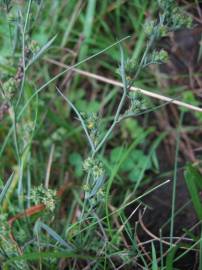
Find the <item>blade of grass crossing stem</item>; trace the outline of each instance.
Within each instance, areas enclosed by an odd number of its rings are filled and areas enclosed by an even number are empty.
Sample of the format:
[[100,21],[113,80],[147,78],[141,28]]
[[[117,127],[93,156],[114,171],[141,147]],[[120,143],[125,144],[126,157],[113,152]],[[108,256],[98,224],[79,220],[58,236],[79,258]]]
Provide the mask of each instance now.
[[[187,248],[183,253],[179,253],[181,254],[175,258],[174,261],[175,262],[177,262],[178,261],[191,251],[193,251],[194,248],[200,244],[200,239],[198,240],[197,241],[193,243],[194,244],[188,247],[190,248]],[[199,270],[201,270],[200,268]]]
[[181,111],[179,123],[178,130],[177,128],[176,145],[175,157],[174,172],[173,180],[172,193],[172,199],[171,216],[170,233],[170,243],[172,246],[173,242],[173,237],[174,227],[175,211],[176,193],[177,176],[178,162],[179,151],[180,137],[180,132],[182,125],[184,114],[184,113],[185,112]]
[[140,184],[141,180],[143,177],[143,175],[148,165],[151,160],[152,156],[154,153],[156,149],[167,134],[167,132],[164,132],[160,134],[154,142],[151,147],[147,156],[146,162],[144,164],[144,166],[143,166],[138,179],[137,180],[135,187],[135,191],[137,190]]
[[124,226],[125,233],[126,233],[128,237],[132,244],[131,249],[135,251],[142,261],[144,265],[145,269],[149,269],[149,268],[145,259],[144,260],[144,256],[141,252],[141,249],[139,248],[135,237],[133,236],[137,234],[136,229],[135,227],[135,232],[134,234],[133,230],[130,225],[129,218],[126,218],[123,211],[123,217],[121,212],[119,215],[119,219],[120,218],[122,225],[120,226]]
[[84,28],[83,33],[85,41],[84,42],[82,46],[80,51],[79,60],[81,60],[85,58],[88,52],[88,44],[90,36],[91,36],[93,25],[94,16],[95,12],[96,4],[96,0],[89,0],[88,2],[86,16],[85,15]]
[[113,168],[111,175],[108,181],[105,196],[105,208],[106,216],[109,232],[111,236],[111,239],[113,239],[112,231],[109,218],[109,211],[108,207],[110,191],[112,184],[114,179],[117,174],[118,170],[119,170],[121,165],[127,158],[130,153],[134,148],[135,147],[147,136],[149,132],[148,131],[144,133],[140,136],[134,141],[126,152],[121,158],[121,159],[117,165]]
[[185,174],[185,181],[191,198],[196,214],[199,220],[202,220],[202,207],[201,200],[199,195],[199,191],[201,191],[202,176],[197,169],[191,165],[189,165],[186,167]]
[[[149,194],[162,187],[163,186],[168,184],[169,182],[170,184],[170,180],[167,180],[162,183],[146,191],[141,195],[132,200],[131,201],[124,204],[120,206],[120,207],[109,214],[104,216],[104,217],[99,219],[102,221],[107,220],[107,218],[108,218],[115,214],[124,209],[130,205],[136,202],[137,202]],[[97,225],[97,222],[93,222],[89,225],[88,225],[83,229],[74,235],[75,236],[76,236],[82,232],[88,230],[94,226]],[[72,230],[72,228],[74,228],[81,223],[79,221],[75,223],[68,228],[68,231]],[[84,221],[84,220],[85,219],[81,220]]]
[[153,243],[153,241],[151,245],[152,245],[152,270],[158,270],[158,265],[157,260],[155,247]]

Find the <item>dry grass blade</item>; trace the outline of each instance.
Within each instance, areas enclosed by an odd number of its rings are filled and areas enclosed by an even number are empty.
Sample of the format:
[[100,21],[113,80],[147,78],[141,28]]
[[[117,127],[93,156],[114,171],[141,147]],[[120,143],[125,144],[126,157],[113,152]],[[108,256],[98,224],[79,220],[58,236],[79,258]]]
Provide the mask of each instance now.
[[[172,103],[178,106],[184,107],[195,111],[202,112],[202,108],[183,102],[169,97],[152,92],[140,88],[132,87],[129,89],[132,91],[138,91],[147,96],[157,99]],[[96,79],[96,80],[100,81],[116,86],[123,87],[123,84],[120,82],[113,79],[110,79],[96,74],[81,70],[82,69],[73,68],[72,70],[77,73],[83,76]],[[49,62],[65,68],[68,68],[68,65],[66,65],[55,60],[49,59],[46,58],[45,60]]]

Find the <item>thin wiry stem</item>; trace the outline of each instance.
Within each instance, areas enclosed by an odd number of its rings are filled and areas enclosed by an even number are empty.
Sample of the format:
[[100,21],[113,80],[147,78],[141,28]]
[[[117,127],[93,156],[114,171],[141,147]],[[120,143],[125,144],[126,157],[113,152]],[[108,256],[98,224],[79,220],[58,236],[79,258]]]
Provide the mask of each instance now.
[[109,136],[112,132],[114,128],[118,122],[120,114],[124,104],[125,100],[127,96],[128,88],[128,86],[125,74],[125,64],[123,51],[121,47],[120,46],[121,52],[121,62],[120,71],[123,84],[123,94],[120,102],[117,109],[113,122],[111,126],[107,132],[106,133],[104,137],[98,145],[95,151],[98,152],[105,142]]
[[181,130],[183,120],[184,112],[181,112],[180,119],[180,121],[179,126],[177,131],[176,146],[175,156],[174,173],[173,182],[172,195],[172,199],[171,216],[170,233],[170,243],[172,246],[173,241],[174,225],[175,211],[176,193],[177,178],[178,160],[179,153],[180,137],[180,128]]
[[17,101],[16,106],[17,107],[21,99],[23,92],[24,85],[25,81],[25,74],[26,76],[25,71],[26,73],[25,64],[26,66],[25,61],[25,38],[27,26],[30,12],[32,0],[29,0],[29,2],[28,6],[25,20],[24,27],[22,25],[21,29],[22,28],[21,30],[22,34],[22,61],[23,71],[23,75],[21,83],[20,91],[19,96]]
[[75,112],[77,116],[80,121],[83,128],[87,137],[89,143],[91,147],[92,152],[95,152],[95,147],[93,142],[89,134],[83,119],[81,115],[77,109],[69,99],[56,87],[56,88],[59,93],[63,98],[69,105],[74,111]]

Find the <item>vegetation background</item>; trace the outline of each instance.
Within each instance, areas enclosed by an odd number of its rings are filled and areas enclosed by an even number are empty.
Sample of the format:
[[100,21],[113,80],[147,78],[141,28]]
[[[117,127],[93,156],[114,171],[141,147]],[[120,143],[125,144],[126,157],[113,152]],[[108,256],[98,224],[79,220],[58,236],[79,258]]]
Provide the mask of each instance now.
[[[201,63],[202,5],[197,1],[101,0],[51,0],[47,1],[39,0],[0,0],[0,84],[1,88],[0,111],[0,269],[149,269],[202,269],[202,246],[201,229],[202,213],[201,194],[202,186],[201,163],[201,133],[202,111],[200,107],[202,94]],[[132,93],[132,86],[141,90]],[[146,95],[140,92],[147,89]],[[157,98],[151,96],[159,94]]]

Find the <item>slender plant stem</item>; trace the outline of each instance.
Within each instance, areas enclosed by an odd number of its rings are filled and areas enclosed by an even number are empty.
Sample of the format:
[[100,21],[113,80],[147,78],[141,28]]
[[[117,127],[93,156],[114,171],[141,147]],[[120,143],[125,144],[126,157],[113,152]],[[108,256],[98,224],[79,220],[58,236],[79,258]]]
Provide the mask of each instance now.
[[[23,26],[21,27],[22,39],[22,61],[23,71],[23,75],[21,83],[20,91],[17,102],[16,103],[16,107],[17,107],[21,99],[23,92],[25,80],[26,72],[25,54],[25,38],[27,26],[30,12],[32,0],[29,0],[29,2],[28,6],[25,20],[24,27]],[[22,19],[22,16],[21,17]]]
[[95,151],[95,147],[93,142],[89,134],[83,119],[81,115],[77,109],[71,101],[56,87],[56,88],[59,93],[63,98],[69,105],[74,111],[75,112],[77,116],[80,121],[83,128],[87,137],[89,143],[92,151],[94,152]]
[[179,153],[180,137],[180,132],[182,125],[184,113],[183,110],[180,115],[180,119],[179,126],[177,131],[176,146],[175,156],[174,173],[173,181],[172,194],[172,198],[171,215],[170,233],[170,244],[172,247],[173,242],[174,224],[175,216],[175,212],[176,194],[177,178],[178,160]]
[[104,137],[98,145],[95,150],[95,152],[98,152],[105,142],[109,136],[112,132],[114,128],[118,122],[120,115],[122,109],[126,98],[127,96],[128,87],[126,78],[125,73],[125,64],[123,50],[120,46],[121,52],[121,64],[120,68],[121,76],[123,84],[123,94],[120,102],[117,109],[113,122],[111,126],[107,132],[106,133]]

